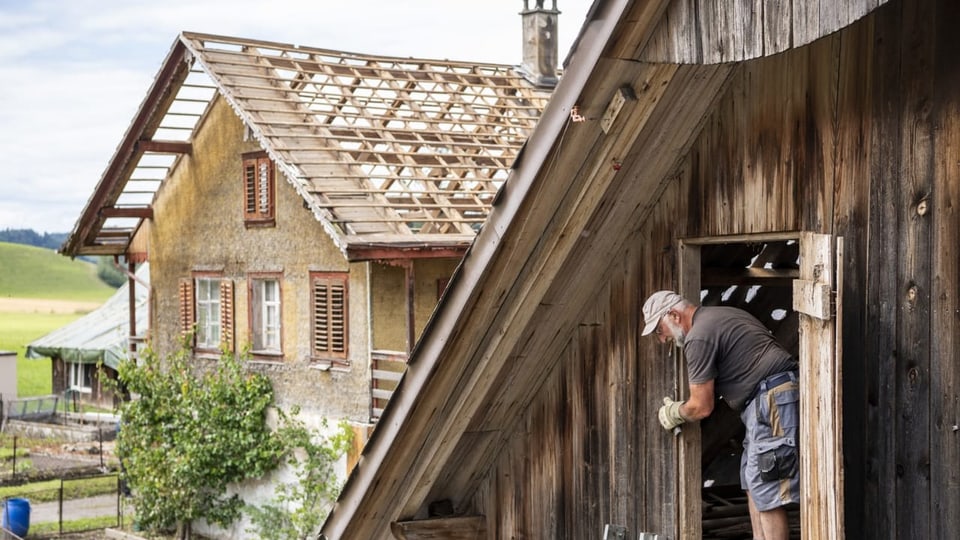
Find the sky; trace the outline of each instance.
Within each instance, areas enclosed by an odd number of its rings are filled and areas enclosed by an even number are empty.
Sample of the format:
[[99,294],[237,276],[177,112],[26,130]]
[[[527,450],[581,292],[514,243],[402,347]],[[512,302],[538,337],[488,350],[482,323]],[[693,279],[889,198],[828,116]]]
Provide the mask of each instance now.
[[[524,0],[29,0],[0,0],[0,189],[0,229],[32,229],[41,233],[67,233],[73,228],[179,32],[188,31],[256,39],[360,53],[520,65],[522,57],[521,17]],[[592,0],[557,0],[559,56],[562,63],[581,27]]]

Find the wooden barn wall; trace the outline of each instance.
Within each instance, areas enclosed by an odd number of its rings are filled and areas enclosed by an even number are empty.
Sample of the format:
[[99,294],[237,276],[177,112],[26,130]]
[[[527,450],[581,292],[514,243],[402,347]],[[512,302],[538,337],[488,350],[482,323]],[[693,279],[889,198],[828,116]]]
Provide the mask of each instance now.
[[960,234],[957,206],[960,202],[960,41],[956,38],[960,14],[956,2],[894,2],[842,32],[795,51],[744,65],[691,153],[684,175],[689,208],[685,234],[692,237],[808,229],[844,237],[845,253],[843,294],[844,428],[847,532],[850,538],[946,538],[960,530],[960,437],[954,429],[960,419],[957,382],[960,375],[960,279],[958,273]]
[[945,1],[891,2],[847,29],[799,50],[743,64],[652,214],[626,246],[622,259],[594,305],[588,306],[559,367],[540,391],[524,422],[525,431],[514,437],[475,499],[475,510],[487,516],[493,538],[597,538],[607,523],[625,526],[633,537],[644,531],[672,535],[675,526],[676,450],[674,439],[662,431],[654,416],[662,396],[670,394],[677,376],[671,350],[639,335],[639,304],[650,291],[678,285],[676,245],[679,238],[806,230],[844,236],[843,364],[846,538],[949,538],[960,528],[960,215],[960,4]]
[[632,241],[612,277],[597,297],[597,303],[587,309],[556,370],[544,384],[523,420],[523,432],[516,435],[498,458],[496,466],[474,499],[474,511],[487,517],[492,539],[535,538],[570,539],[601,538],[605,524],[624,526],[629,530],[672,535],[674,516],[676,446],[672,436],[666,436],[656,419],[656,409],[676,379],[673,357],[660,358],[663,349],[651,338],[640,338],[640,292],[669,286],[675,263],[673,258],[662,256],[662,247],[652,238],[669,238],[672,232],[668,218],[678,210],[679,191],[675,189],[664,195],[643,241]]

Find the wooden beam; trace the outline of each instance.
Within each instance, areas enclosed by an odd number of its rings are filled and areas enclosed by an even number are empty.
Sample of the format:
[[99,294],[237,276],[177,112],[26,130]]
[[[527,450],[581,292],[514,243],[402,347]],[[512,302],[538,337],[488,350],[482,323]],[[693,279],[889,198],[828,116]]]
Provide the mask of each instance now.
[[126,239],[131,237],[133,233],[133,229],[103,229],[97,234],[96,239],[124,238]]
[[371,260],[381,261],[438,258],[462,258],[468,249],[468,245],[433,247],[427,245],[414,247],[410,246],[395,246],[373,245],[368,246],[348,245],[347,250],[347,258],[352,262]]
[[[83,248],[93,242],[103,224],[98,212],[105,206],[113,203],[118,197],[136,164],[134,160],[136,142],[148,130],[148,126],[162,118],[171,102],[175,99],[176,91],[188,75],[190,68],[189,64],[183,61],[186,50],[181,40],[177,39],[161,68],[138,113],[112,158],[107,169],[101,178],[91,198],[80,217],[75,229],[60,251],[69,256],[84,254]],[[110,254],[119,254],[118,250]]]
[[99,214],[100,218],[128,218],[153,219],[153,209],[149,206],[143,207],[104,207],[100,209]]
[[463,517],[437,518],[432,519],[409,521],[400,521],[391,523],[391,529],[394,536],[400,540],[478,540],[486,538],[486,520],[484,516],[465,516]]
[[167,153],[172,154],[192,154],[192,144],[188,142],[178,141],[150,140],[139,140],[136,144],[136,148],[143,152]]
[[756,268],[703,268],[701,285],[707,287],[711,286],[730,285],[747,286],[751,285],[774,286],[790,286],[799,276],[799,269],[778,269]]

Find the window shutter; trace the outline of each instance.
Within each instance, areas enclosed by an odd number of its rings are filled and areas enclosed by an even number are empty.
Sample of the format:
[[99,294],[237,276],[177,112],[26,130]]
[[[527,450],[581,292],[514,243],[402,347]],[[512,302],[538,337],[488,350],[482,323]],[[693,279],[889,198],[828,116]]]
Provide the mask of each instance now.
[[234,285],[232,280],[225,279],[220,281],[221,321],[221,346],[225,351],[235,351],[234,312]]
[[179,281],[180,330],[183,337],[192,332],[195,319],[194,310],[193,279],[185,278]]
[[261,153],[244,157],[243,162],[244,200],[244,219],[249,224],[268,226],[273,224],[275,213],[275,195],[274,166],[269,157]]
[[257,199],[256,195],[257,179],[256,160],[252,160],[244,162],[245,200],[245,204],[244,215],[245,219],[255,219],[257,216]]
[[345,355],[346,349],[346,340],[345,331],[346,325],[345,314],[346,310],[345,301],[346,294],[344,283],[330,284],[330,340],[331,352],[341,356]]
[[270,180],[270,162],[266,159],[261,159],[257,161],[258,201],[258,215],[263,218],[272,217],[272,183]]
[[313,315],[313,355],[319,357],[346,359],[348,351],[347,316],[347,282],[345,274],[337,275],[326,274],[313,277],[314,310]]

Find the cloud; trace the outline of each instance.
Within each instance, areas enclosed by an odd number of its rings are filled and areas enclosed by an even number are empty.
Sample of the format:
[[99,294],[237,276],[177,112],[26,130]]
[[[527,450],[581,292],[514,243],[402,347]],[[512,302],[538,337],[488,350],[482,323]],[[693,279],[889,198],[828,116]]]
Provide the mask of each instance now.
[[[20,2],[0,0],[0,103],[0,187],[0,228],[32,228],[41,232],[68,232],[74,225],[135,114],[179,31],[190,31],[258,39],[353,52],[407,57],[440,58],[516,64],[521,62],[521,0],[438,1],[434,0],[370,0],[348,3],[338,0],[165,0],[35,0]],[[560,0],[561,18],[561,59],[578,31],[591,0]]]

